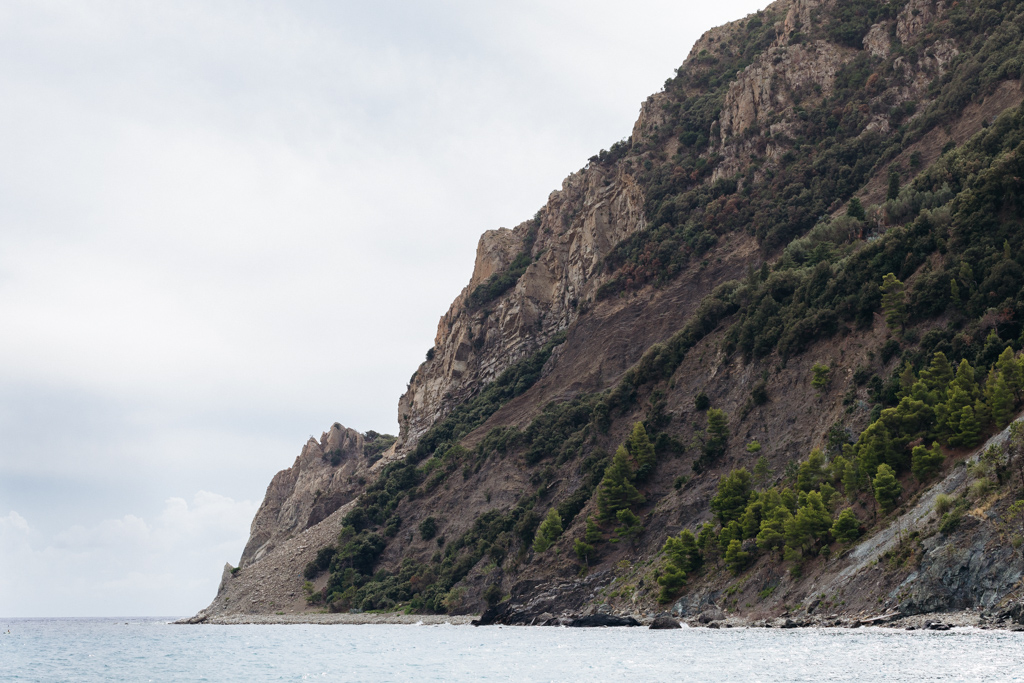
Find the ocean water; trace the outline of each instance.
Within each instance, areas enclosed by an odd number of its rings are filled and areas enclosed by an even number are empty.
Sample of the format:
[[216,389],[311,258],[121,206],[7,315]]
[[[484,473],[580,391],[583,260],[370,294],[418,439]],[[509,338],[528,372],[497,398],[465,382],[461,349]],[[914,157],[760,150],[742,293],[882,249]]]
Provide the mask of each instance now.
[[162,619],[0,619],[0,681],[605,681],[1008,681],[1024,679],[1024,634],[963,629],[944,632],[910,632],[879,629],[685,629],[659,632],[641,628],[589,629],[510,627],[349,625],[213,626],[175,626]]

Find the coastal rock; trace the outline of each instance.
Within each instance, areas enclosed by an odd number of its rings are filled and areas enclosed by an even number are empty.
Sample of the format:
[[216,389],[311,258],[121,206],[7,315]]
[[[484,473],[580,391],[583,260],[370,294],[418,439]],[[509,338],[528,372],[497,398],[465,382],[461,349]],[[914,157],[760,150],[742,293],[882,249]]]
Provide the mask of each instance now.
[[678,621],[670,617],[664,616],[659,616],[652,621],[649,627],[650,629],[659,630],[681,629],[682,627]]
[[630,616],[622,617],[624,616],[596,614],[575,619],[569,625],[573,627],[630,627],[641,626],[640,622]]
[[317,524],[361,492],[372,465],[364,456],[364,436],[335,422],[319,441],[310,437],[291,467],[280,472],[272,479],[263,501],[252,522],[249,539],[243,551],[239,566],[244,567],[257,561],[276,545],[300,532]]

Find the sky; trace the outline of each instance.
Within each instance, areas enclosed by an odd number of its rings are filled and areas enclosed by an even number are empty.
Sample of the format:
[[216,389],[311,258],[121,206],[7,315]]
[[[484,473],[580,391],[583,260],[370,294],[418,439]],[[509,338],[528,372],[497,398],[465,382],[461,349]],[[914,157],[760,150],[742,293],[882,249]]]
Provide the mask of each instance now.
[[396,432],[397,400],[434,339],[438,320],[470,276],[479,234],[525,221],[592,155],[629,135],[642,101],[663,86],[704,30],[763,8],[767,0],[670,1],[544,0],[486,4],[469,0],[293,1],[6,0],[0,8],[0,315],[0,617],[192,615],[213,599],[224,562],[236,563],[269,480],[335,420],[360,431]]

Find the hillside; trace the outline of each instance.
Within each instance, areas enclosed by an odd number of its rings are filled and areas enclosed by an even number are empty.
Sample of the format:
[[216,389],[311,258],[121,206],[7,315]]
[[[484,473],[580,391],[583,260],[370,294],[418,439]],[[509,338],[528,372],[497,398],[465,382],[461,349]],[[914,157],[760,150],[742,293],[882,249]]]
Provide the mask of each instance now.
[[536,215],[514,229],[483,233],[471,281],[441,319],[434,343],[399,402],[399,439],[333,426],[270,485],[239,568],[226,571],[217,598],[200,616],[390,609],[422,613],[480,614],[510,623],[601,612],[695,616],[711,608],[758,620],[803,611],[844,615],[888,611],[905,615],[961,608],[1015,614],[1024,561],[1024,429],[1011,425],[1024,401],[1022,326],[1024,319],[1024,91],[1024,3],[1004,1],[779,0],[765,10],[704,34],[662,91],[648,98],[631,133],[569,176]]

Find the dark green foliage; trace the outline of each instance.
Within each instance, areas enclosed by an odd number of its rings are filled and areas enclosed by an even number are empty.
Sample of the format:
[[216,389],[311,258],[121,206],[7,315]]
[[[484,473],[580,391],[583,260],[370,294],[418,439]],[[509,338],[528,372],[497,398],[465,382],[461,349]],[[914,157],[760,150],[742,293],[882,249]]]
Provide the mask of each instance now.
[[332,545],[319,550],[315,558],[307,564],[304,570],[304,578],[311,580],[315,578],[320,574],[328,569],[335,555],[336,551]]
[[525,447],[524,458],[528,464],[534,464],[547,457],[556,456],[560,463],[581,454],[586,430],[592,419],[596,398],[585,394],[567,402],[547,404],[540,415],[536,417],[522,434],[519,441]]
[[435,537],[437,530],[437,523],[435,517],[429,516],[420,522],[418,529],[422,540],[429,540]]
[[654,471],[657,461],[654,448],[649,439],[643,423],[637,421],[626,444],[627,449],[635,464],[635,479],[639,482],[645,482]]
[[663,604],[670,602],[677,596],[682,588],[686,583],[686,572],[669,563],[657,580],[661,587],[661,591],[659,595],[659,601]]
[[832,527],[831,532],[834,538],[838,541],[845,544],[851,544],[859,538],[861,534],[859,521],[856,516],[850,508],[845,508],[836,519]]
[[739,575],[749,566],[751,559],[750,553],[743,550],[741,541],[735,539],[730,541],[729,545],[725,553],[725,559],[726,567],[735,575]]
[[637,515],[627,508],[616,511],[616,518],[618,525],[615,529],[615,534],[618,539],[626,540],[635,545],[638,538],[643,531],[643,526],[641,520]]
[[846,215],[854,219],[861,221],[866,220],[866,212],[859,198],[853,196],[849,203]]
[[695,398],[694,404],[696,409],[702,412],[707,411],[710,407],[710,400],[706,393],[700,391]]
[[592,560],[596,558],[597,554],[595,546],[582,540],[577,539],[574,542],[573,548],[575,553],[580,561],[588,565]]
[[504,371],[496,380],[488,385],[475,397],[460,405],[441,421],[437,423],[420,439],[414,454],[414,461],[418,462],[436,451],[444,444],[456,442],[481,424],[504,404],[529,389],[537,380],[553,349],[565,341],[566,336],[564,332],[555,336],[536,353]]
[[548,549],[559,537],[562,533],[563,529],[562,520],[556,508],[551,508],[548,512],[544,520],[541,524],[534,539],[533,547],[535,552],[542,553]]
[[688,530],[684,528],[677,537],[669,536],[662,548],[670,562],[685,573],[697,572],[703,564],[703,557],[697,544],[696,537]]
[[864,38],[873,24],[895,17],[903,3],[894,1],[888,2],[881,2],[877,0],[842,0],[830,13],[830,19],[827,29],[827,35],[830,40],[841,45],[862,50]]
[[377,462],[385,451],[387,451],[397,440],[397,436],[386,434],[381,434],[371,430],[364,434],[364,443],[363,454],[370,462]]
[[894,167],[890,167],[888,174],[888,179],[887,200],[891,201],[898,199],[900,192],[900,175],[898,170]]
[[488,605],[489,606],[493,606],[499,603],[502,597],[502,592],[498,584],[491,584],[484,592],[482,596]]
[[895,506],[896,501],[901,493],[901,487],[892,468],[885,464],[881,464],[872,483],[876,499],[882,509],[886,512],[891,511]]
[[712,408],[707,411],[707,426],[705,430],[703,449],[703,456],[700,464],[705,467],[711,464],[719,458],[726,452],[729,436],[728,416],[723,410]]
[[906,308],[903,283],[898,280],[893,273],[888,273],[883,278],[880,288],[882,295],[882,306],[888,326],[893,330],[902,329],[906,319]]
[[809,492],[820,487],[825,478],[824,465],[824,457],[822,453],[819,449],[813,449],[807,461],[801,464],[798,471],[797,480],[797,489],[804,492]]
[[731,521],[738,520],[746,507],[751,493],[751,475],[744,467],[732,471],[726,476],[720,479],[716,495],[711,500],[710,507],[716,514],[720,522],[724,525]]
[[617,514],[620,510],[627,509],[644,501],[643,497],[632,483],[633,473],[629,461],[629,456],[625,446],[620,446],[613,458],[605,473],[598,490],[598,508],[600,515],[603,520],[615,519]]
[[923,446],[917,446],[912,449],[912,461],[911,468],[914,475],[919,481],[925,482],[936,474],[941,466],[944,459],[944,455],[941,451],[938,443],[934,443],[930,449]]

